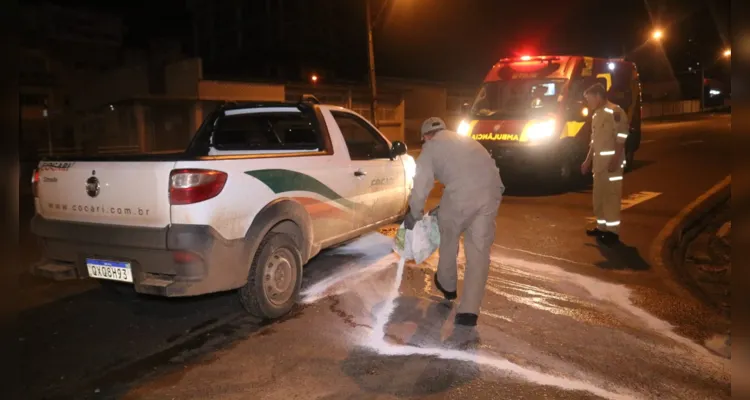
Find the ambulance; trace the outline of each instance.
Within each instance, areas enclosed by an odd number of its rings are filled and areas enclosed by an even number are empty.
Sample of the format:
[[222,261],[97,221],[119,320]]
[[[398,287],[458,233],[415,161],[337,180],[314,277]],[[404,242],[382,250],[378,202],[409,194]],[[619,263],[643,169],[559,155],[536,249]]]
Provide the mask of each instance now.
[[641,89],[638,72],[634,63],[620,59],[612,59],[581,56],[523,56],[516,58],[505,58],[496,63],[486,76],[470,109],[464,110],[466,116],[456,129],[459,134],[471,137],[481,143],[495,159],[504,179],[522,175],[531,175],[541,178],[551,178],[560,183],[569,183],[576,177],[580,177],[579,166],[586,156],[591,138],[591,111],[587,107],[583,94],[585,90],[598,82],[607,87],[609,100],[621,106],[627,113],[630,123],[630,131],[626,145],[626,170],[631,167],[641,139]]

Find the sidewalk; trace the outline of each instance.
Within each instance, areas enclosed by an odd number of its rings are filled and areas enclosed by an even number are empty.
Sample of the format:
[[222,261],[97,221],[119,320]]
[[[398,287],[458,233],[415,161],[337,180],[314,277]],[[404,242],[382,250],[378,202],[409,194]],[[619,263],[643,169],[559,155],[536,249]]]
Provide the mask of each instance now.
[[727,202],[703,221],[703,228],[687,247],[682,265],[687,275],[709,302],[726,316],[730,314],[731,282],[731,243],[730,239],[731,223],[730,206]]
[[[731,308],[731,274],[732,270],[731,255],[731,209],[729,199],[702,218],[695,230],[696,236],[685,245],[684,257],[675,264],[682,270],[682,275],[700,298],[710,305],[726,318],[730,318]],[[705,341],[705,346],[715,353],[731,360],[731,332],[727,331],[725,335],[717,335]]]

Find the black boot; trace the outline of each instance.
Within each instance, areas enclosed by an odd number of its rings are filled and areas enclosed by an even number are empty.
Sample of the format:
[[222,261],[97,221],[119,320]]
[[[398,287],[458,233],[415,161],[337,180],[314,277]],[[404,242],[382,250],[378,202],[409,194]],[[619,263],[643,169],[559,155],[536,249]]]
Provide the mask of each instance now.
[[619,239],[619,235],[612,232],[603,232],[599,237],[599,239],[602,243],[603,244],[607,246],[614,246],[620,243]]
[[466,313],[456,313],[454,324],[458,325],[469,326],[476,326],[478,318],[478,314]]
[[450,300],[455,300],[457,297],[457,291],[448,291],[443,288],[439,283],[437,273],[435,273],[434,276],[434,282],[437,288],[443,295],[445,299]]
[[594,228],[586,230],[586,234],[587,236],[596,237],[600,236],[605,232],[598,229],[598,227],[594,227]]

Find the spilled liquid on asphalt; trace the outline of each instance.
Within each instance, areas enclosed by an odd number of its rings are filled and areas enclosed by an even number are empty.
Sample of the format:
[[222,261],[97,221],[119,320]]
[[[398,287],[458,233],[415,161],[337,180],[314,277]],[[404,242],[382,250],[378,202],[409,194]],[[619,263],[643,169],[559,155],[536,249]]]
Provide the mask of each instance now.
[[[405,345],[410,340],[397,340],[393,324],[403,324],[398,316],[401,306],[394,305],[401,294],[401,273],[405,275],[402,293],[411,293],[422,301],[434,303],[434,290],[431,276],[437,256],[420,266],[408,264],[402,269],[397,265],[398,257],[390,252],[391,242],[389,238],[379,235],[362,240],[380,242],[369,247],[368,263],[359,265],[354,271],[343,269],[322,281],[306,289],[303,302],[312,303],[332,293],[360,297],[366,303],[381,304],[373,314],[361,316],[357,326],[367,331],[359,337],[359,344],[384,356],[425,356],[466,362],[487,366],[503,374],[538,384],[576,391],[581,390],[606,398],[652,398],[660,395],[652,393],[634,395],[630,390],[617,386],[606,376],[592,375],[581,370],[577,363],[555,357],[545,352],[544,348],[534,349],[539,343],[546,347],[554,345],[527,341],[526,356],[508,354],[506,358],[498,355],[510,351],[483,344],[481,353],[442,347]],[[674,333],[671,326],[637,307],[630,300],[630,290],[623,286],[602,282],[590,277],[570,273],[556,266],[494,256],[484,304],[480,318],[480,331],[489,326],[522,327],[534,330],[534,322],[518,321],[517,316],[528,318],[527,312],[519,314],[512,312],[519,306],[544,314],[577,321],[585,326],[598,326],[604,329],[626,326],[620,333],[626,335],[636,330],[651,330],[647,335],[662,337],[661,342],[650,340],[639,345],[641,351],[653,351],[657,359],[674,357],[665,368],[686,368],[720,381],[726,378],[728,371],[727,365],[700,346]],[[661,391],[671,391],[672,383],[661,383]],[[642,384],[634,381],[625,386],[643,388]],[[709,365],[695,367],[693,362]],[[686,395],[693,389],[682,389]],[[530,356],[533,362],[525,361]]]

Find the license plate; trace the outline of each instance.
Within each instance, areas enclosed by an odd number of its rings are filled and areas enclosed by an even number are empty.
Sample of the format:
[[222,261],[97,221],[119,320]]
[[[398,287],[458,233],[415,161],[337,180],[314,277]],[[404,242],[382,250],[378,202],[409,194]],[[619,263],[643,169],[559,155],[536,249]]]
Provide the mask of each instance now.
[[89,276],[93,278],[110,280],[133,283],[130,263],[126,262],[99,260],[93,259],[86,259],[86,263]]

